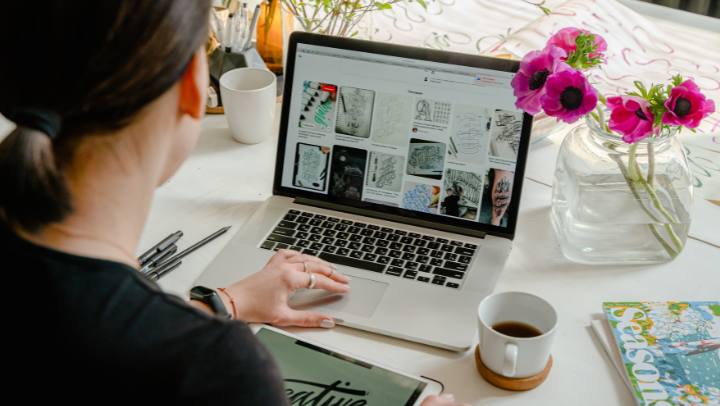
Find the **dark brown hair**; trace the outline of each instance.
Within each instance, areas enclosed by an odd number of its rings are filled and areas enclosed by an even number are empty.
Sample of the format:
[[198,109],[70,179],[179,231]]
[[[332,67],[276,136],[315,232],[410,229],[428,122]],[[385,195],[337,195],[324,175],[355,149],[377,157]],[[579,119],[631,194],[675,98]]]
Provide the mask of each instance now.
[[62,124],[59,132],[52,140],[46,133],[19,122],[17,128],[0,143],[0,214],[9,225],[33,232],[50,223],[60,221],[72,211],[72,199],[61,168],[72,159],[72,147],[81,136],[111,133],[125,127],[143,108],[163,94],[177,82],[206,38],[210,0],[42,0],[30,2],[0,1],[0,113],[12,120],[18,110],[44,111],[59,117]]

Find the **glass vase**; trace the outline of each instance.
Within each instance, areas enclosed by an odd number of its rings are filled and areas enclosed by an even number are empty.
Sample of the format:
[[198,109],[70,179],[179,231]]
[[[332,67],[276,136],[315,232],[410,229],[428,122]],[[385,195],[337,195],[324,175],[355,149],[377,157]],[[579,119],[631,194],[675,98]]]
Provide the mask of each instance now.
[[588,118],[585,123],[568,134],[560,149],[554,176],[552,202],[552,222],[564,254],[570,259],[582,263],[595,264],[646,263],[669,261],[679,255],[686,243],[692,215],[693,193],[692,178],[683,146],[674,133],[668,133],[633,144],[626,144],[620,136],[604,131],[594,118]]

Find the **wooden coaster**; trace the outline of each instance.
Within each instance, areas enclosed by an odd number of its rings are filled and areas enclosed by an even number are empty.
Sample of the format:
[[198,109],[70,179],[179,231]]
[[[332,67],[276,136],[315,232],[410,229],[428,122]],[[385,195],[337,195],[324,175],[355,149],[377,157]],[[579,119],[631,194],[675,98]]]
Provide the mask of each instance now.
[[503,389],[515,391],[524,391],[536,388],[538,386],[544,382],[548,376],[553,363],[552,356],[550,356],[546,368],[540,373],[534,376],[518,379],[505,377],[490,370],[484,365],[480,357],[479,346],[475,350],[475,357],[477,368],[480,374],[485,380],[493,385]]
[[223,106],[213,107],[207,107],[206,105],[206,114],[224,114],[224,110]]

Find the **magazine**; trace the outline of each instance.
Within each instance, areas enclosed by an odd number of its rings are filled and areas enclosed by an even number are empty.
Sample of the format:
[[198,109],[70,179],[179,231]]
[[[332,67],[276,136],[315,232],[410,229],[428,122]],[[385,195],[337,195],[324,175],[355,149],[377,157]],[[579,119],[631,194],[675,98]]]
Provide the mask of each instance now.
[[[720,404],[720,302],[605,302],[603,308],[616,345],[606,345],[606,350],[616,351],[611,357],[618,368],[622,370],[626,381],[633,390],[637,403],[642,406],[692,405],[701,404]],[[602,328],[593,323],[594,328],[599,337],[603,338]]]

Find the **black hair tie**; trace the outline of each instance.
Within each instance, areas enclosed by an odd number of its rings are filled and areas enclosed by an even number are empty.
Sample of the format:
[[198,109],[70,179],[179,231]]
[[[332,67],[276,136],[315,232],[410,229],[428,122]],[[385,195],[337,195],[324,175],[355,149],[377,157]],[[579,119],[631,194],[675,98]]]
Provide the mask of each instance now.
[[43,132],[52,140],[56,138],[61,128],[62,120],[57,114],[49,110],[38,108],[20,108],[12,111],[10,115],[7,118],[18,125],[28,127]]

